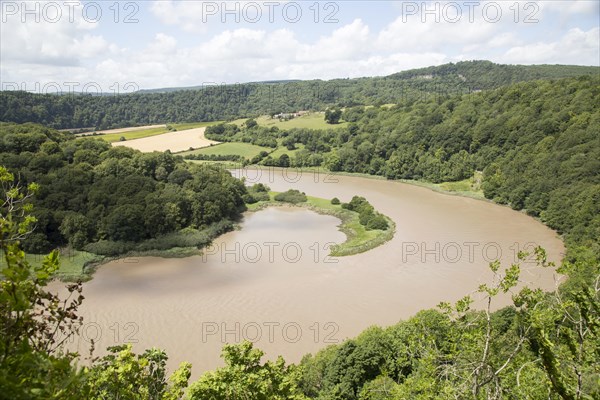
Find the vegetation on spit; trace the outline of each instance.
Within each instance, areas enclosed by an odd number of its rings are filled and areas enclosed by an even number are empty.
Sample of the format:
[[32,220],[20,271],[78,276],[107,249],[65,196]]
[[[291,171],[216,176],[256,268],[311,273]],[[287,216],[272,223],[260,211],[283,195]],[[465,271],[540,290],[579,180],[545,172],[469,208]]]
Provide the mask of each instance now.
[[364,252],[379,246],[392,239],[395,232],[395,223],[389,218],[375,211],[373,207],[362,197],[354,196],[350,203],[342,203],[316,197],[308,196],[303,193],[293,189],[283,192],[271,192],[269,188],[262,184],[256,184],[249,188],[246,199],[249,204],[247,208],[251,211],[257,211],[272,206],[291,205],[310,209],[320,214],[334,216],[342,220],[338,228],[347,238],[343,243],[332,245],[330,249],[330,256],[347,256]]

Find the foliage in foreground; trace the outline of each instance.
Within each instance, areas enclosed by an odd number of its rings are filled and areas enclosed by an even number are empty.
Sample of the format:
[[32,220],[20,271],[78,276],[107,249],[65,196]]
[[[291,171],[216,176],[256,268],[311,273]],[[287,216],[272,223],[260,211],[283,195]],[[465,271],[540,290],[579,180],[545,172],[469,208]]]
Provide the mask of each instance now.
[[166,353],[153,348],[140,355],[135,355],[127,345],[109,348],[110,354],[95,362],[88,368],[79,369],[75,366],[78,354],[63,351],[62,345],[79,330],[83,319],[76,314],[84,299],[81,282],[67,285],[67,299],[45,289],[59,265],[58,251],[53,251],[39,265],[30,265],[18,242],[28,235],[36,221],[30,214],[32,210],[31,197],[38,188],[34,183],[23,188],[4,167],[0,167],[0,184],[2,188],[0,200],[0,277],[0,399],[152,399],[173,400],[181,398],[188,382],[191,366],[185,362],[168,380],[166,374]]
[[[596,279],[591,286],[584,286],[571,292],[550,294],[526,288],[516,292],[520,268],[517,263],[502,271],[498,262],[490,265],[496,276],[494,284],[481,286],[477,293],[488,305],[482,312],[470,309],[472,297],[466,297],[455,304],[442,303],[438,310],[421,311],[416,316],[388,328],[372,327],[357,337],[337,346],[329,347],[313,355],[306,355],[300,364],[303,371],[300,387],[310,398],[325,399],[491,399],[594,399],[600,397],[600,366],[597,361],[600,354],[600,267],[596,260],[594,265]],[[492,300],[500,293],[514,293],[515,306],[491,312]],[[537,249],[535,256],[540,265],[547,266],[544,250]],[[560,271],[566,272],[575,266],[567,266]]]
[[253,347],[252,343],[245,341],[238,345],[225,345],[223,349],[223,356],[226,366],[213,372],[206,373],[198,381],[191,385],[187,395],[190,400],[201,400],[206,399],[217,400],[240,399],[273,400],[301,400],[306,398],[301,392],[298,387],[300,372],[296,366],[286,366],[284,360],[280,357],[275,361],[268,361],[261,365],[261,359],[265,353]]

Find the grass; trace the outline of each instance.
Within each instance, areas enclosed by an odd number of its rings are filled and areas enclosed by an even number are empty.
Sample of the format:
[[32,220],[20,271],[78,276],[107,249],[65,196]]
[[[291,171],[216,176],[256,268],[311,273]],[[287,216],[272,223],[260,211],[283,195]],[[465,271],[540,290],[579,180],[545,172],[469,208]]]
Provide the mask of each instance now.
[[[151,128],[143,130],[128,132],[108,134],[101,134],[91,137],[96,137],[109,142],[118,142],[122,136],[127,140],[131,140],[154,136],[166,133],[171,131],[165,126],[163,127]],[[167,124],[178,131],[186,130],[214,125],[223,122],[221,121],[214,121],[210,122],[181,123],[173,124]]]
[[225,169],[236,169],[243,168],[243,167],[242,163],[234,161],[223,161],[203,160],[184,160],[187,162],[197,164],[208,164],[218,166]]
[[[395,232],[395,223],[387,217],[389,227],[386,231],[376,230],[367,231],[360,223],[358,219],[358,213],[342,209],[340,205],[332,205],[330,200],[311,196],[307,196],[307,202],[294,205],[310,209],[321,214],[337,216],[342,222],[337,228],[348,236],[345,242],[331,247],[331,256],[344,256],[361,253],[374,248],[392,239]],[[199,254],[199,250],[195,247],[177,247],[166,250],[151,250],[140,252],[134,252],[116,257],[106,257],[88,252],[68,249],[61,249],[60,266],[56,274],[58,278],[64,281],[89,280],[94,267],[117,258],[132,256],[185,257]],[[476,172],[472,178],[456,182],[445,182],[437,184],[411,180],[402,180],[402,182],[425,187],[440,192],[453,194],[480,199],[484,198],[481,186],[482,172]],[[270,206],[293,205],[274,201],[274,196],[279,192],[269,192],[270,201],[247,204],[248,211],[258,211]],[[196,163],[216,163],[221,165],[225,168],[240,168],[240,163],[187,160]],[[26,254],[27,261],[34,265],[42,262],[45,255],[33,254]],[[381,177],[363,174],[349,173],[331,173],[337,175],[359,176],[374,179],[386,179]],[[241,143],[225,143],[220,145],[194,151],[211,149],[226,145],[242,144],[247,146],[260,147]],[[306,168],[305,170],[314,170],[323,173],[328,172],[321,167],[317,168]]]
[[482,172],[476,171],[473,177],[460,181],[453,182],[431,183],[422,181],[408,180],[401,180],[402,182],[424,187],[428,188],[435,191],[479,199],[485,199],[483,191],[481,188]]
[[[186,228],[178,232],[174,232],[155,238],[149,239],[139,242],[122,242],[100,241],[89,244],[85,246],[86,251],[80,251],[67,248],[60,249],[59,267],[54,276],[62,281],[86,281],[91,279],[96,268],[105,263],[115,260],[131,257],[149,257],[178,258],[189,257],[202,254],[202,248],[210,244],[214,238],[234,228],[235,224],[229,220],[222,220],[201,230]],[[26,254],[26,260],[33,266],[41,264],[46,254]]]
[[[260,153],[262,151],[266,151],[274,159],[278,159],[281,155],[286,154],[291,158],[300,150],[306,147],[302,144],[296,144],[296,150],[289,150],[284,146],[280,146],[274,150],[271,148],[240,142],[225,142],[223,143],[199,149],[181,152],[176,154],[184,156],[200,154],[209,155],[239,155],[249,160]],[[203,160],[196,160],[202,162],[206,162]]]
[[294,204],[278,202],[274,200],[274,196],[279,192],[269,192],[270,200],[247,205],[249,211],[258,211],[270,206],[278,206],[285,205],[301,207],[310,209],[320,214],[334,216],[340,219],[341,223],[337,228],[346,235],[347,239],[343,243],[331,246],[330,251],[330,256],[346,256],[365,252],[379,246],[392,239],[395,232],[395,224],[390,218],[386,217],[389,226],[387,230],[367,230],[359,221],[359,213],[344,209],[339,205],[333,205],[330,200],[311,196],[307,196],[307,201],[303,203]]
[[207,122],[202,122],[186,123],[182,123],[168,124],[173,127],[178,131],[186,130],[191,129],[210,126],[212,125],[216,125],[225,122],[223,121],[211,121]]
[[[325,122],[323,112],[314,112],[285,121],[281,121],[278,119],[273,119],[269,116],[261,116],[255,119],[259,126],[270,127],[275,126],[282,130],[287,130],[295,128],[314,129],[339,129],[347,126],[347,122],[342,122],[332,125]],[[247,119],[240,119],[230,122],[239,126],[243,125]]]
[[208,147],[179,153],[177,154],[183,156],[191,154],[218,155],[238,155],[243,157],[249,159],[257,155],[262,151],[270,152],[272,149],[247,143],[237,142],[227,142]]
[[295,128],[314,129],[337,129],[345,127],[348,123],[344,122],[334,125],[326,123],[324,119],[324,113],[320,112],[315,112],[285,121],[280,121],[277,119],[273,119],[268,116],[261,116],[256,120],[260,126],[270,127],[275,126],[282,130],[287,130]]
[[[90,266],[97,265],[105,261],[105,257],[87,252],[65,248],[60,249],[59,268],[56,273],[56,277],[63,281],[75,281],[80,280],[85,281],[91,279],[90,270],[86,267]],[[26,260],[32,265],[37,265],[42,263],[46,254],[26,254]]]
[[101,134],[94,137],[96,137],[111,143],[120,141],[120,138],[123,137],[127,140],[131,140],[154,136],[169,132],[169,130],[165,127],[160,127],[156,128],[152,128],[138,131],[118,133],[108,134]]
[[280,157],[281,155],[286,154],[290,157],[290,158],[294,156],[297,152],[305,147],[304,144],[298,143],[296,145],[296,149],[294,150],[289,150],[284,146],[280,146],[274,151],[270,154],[272,158],[276,159]]

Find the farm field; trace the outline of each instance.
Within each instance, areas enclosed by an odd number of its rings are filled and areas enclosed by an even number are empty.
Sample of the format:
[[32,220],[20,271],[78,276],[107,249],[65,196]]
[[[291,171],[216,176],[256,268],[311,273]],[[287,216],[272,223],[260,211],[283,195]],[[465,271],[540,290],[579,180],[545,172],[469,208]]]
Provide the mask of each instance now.
[[138,126],[123,128],[104,130],[97,131],[96,133],[106,135],[116,134],[123,133],[135,132],[148,130],[160,128],[165,128],[167,124],[156,124],[154,125]]
[[221,123],[223,121],[215,121],[213,122],[201,122],[187,123],[167,124],[153,125],[138,127],[132,127],[101,131],[95,132],[100,135],[89,135],[91,134],[80,135],[80,137],[93,136],[109,142],[119,142],[123,136],[127,140],[132,140],[159,135],[173,131],[167,127],[180,131],[209,126],[210,125]]
[[219,143],[205,138],[204,134],[206,127],[199,127],[201,128],[190,129],[179,131],[173,131],[132,140],[112,142],[112,146],[126,146],[143,152],[164,151],[179,152],[187,150],[191,148],[198,148],[207,147]]
[[[261,116],[255,119],[260,126],[270,127],[275,126],[282,130],[286,130],[295,128],[314,129],[339,129],[347,126],[347,122],[341,122],[338,124],[332,125],[325,122],[323,112],[315,112],[285,121],[281,121],[278,119],[274,119],[269,116]],[[247,119],[238,119],[231,122],[241,126]]]
[[183,156],[193,154],[216,155],[238,155],[243,157],[249,159],[257,155],[262,151],[270,152],[272,149],[247,143],[233,142],[223,143],[199,149],[180,153]]

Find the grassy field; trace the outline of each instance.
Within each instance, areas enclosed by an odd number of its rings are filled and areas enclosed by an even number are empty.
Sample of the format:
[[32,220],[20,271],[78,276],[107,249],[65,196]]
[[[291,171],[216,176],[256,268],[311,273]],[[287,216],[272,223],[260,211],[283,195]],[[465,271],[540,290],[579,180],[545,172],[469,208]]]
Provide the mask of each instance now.
[[170,131],[165,127],[160,128],[153,128],[137,131],[120,133],[106,134],[102,134],[94,137],[99,138],[108,142],[115,142],[119,141],[121,137],[125,137],[128,140],[130,140],[159,135]]
[[[324,215],[332,215],[338,218],[342,221],[338,227],[340,231],[344,233],[347,238],[345,242],[331,247],[330,252],[330,256],[346,256],[365,252],[379,246],[392,239],[395,232],[395,223],[386,216],[389,226],[387,230],[367,230],[359,221],[359,213],[344,209],[339,205],[333,205],[330,200],[311,196],[307,196],[307,202],[296,204],[295,206],[307,208]],[[273,197],[279,192],[269,192],[271,200],[248,205],[248,211],[258,211],[270,206],[287,205],[293,206],[289,203],[276,202]]]
[[284,146],[280,146],[275,150],[269,148],[241,142],[226,142],[219,144],[199,149],[181,152],[176,154],[184,156],[192,154],[217,155],[239,155],[249,160],[260,153],[262,151],[267,151],[273,159],[278,159],[281,155],[286,154],[291,158],[300,150],[304,148],[304,144],[296,144],[296,150],[289,150]]
[[[348,124],[345,122],[333,125],[325,123],[323,112],[315,112],[285,121],[281,121],[277,119],[273,119],[269,116],[263,116],[256,118],[256,122],[261,126],[270,127],[275,126],[282,130],[287,130],[295,128],[316,129],[339,129],[344,127]],[[238,125],[239,126],[243,125],[247,119],[240,119],[230,122]]]
[[[152,128],[136,131],[101,135],[93,136],[109,142],[115,142],[120,141],[121,136],[128,140],[138,139],[163,134],[171,131],[165,126],[163,127]],[[176,124],[167,124],[178,131],[179,131],[208,126],[217,124],[223,121],[215,121],[213,122],[182,123]]]
[[250,159],[258,154],[262,151],[270,152],[272,149],[247,143],[233,142],[228,142],[195,150],[176,153],[183,156],[191,154],[218,155],[239,155],[247,159]]
[[295,128],[316,129],[337,129],[345,127],[348,123],[344,122],[333,125],[326,123],[324,119],[324,113],[320,112],[316,112],[310,114],[298,117],[285,121],[280,121],[277,119],[273,119],[268,116],[262,116],[257,119],[258,125],[269,127],[275,126],[282,130],[286,130]]

